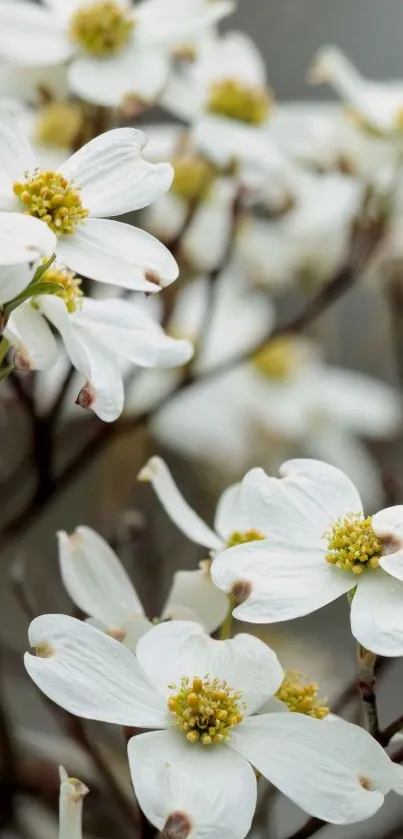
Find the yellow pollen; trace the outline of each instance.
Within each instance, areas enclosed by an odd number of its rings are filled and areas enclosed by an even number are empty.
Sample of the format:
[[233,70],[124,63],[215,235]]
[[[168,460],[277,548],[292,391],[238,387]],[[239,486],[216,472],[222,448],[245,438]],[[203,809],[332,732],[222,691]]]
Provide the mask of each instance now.
[[230,79],[214,82],[211,86],[207,109],[210,113],[217,114],[249,124],[258,126],[263,124],[268,118],[272,105],[272,98],[266,88],[249,86],[236,79]]
[[168,708],[174,718],[176,726],[185,734],[188,742],[193,743],[199,742],[205,746],[230,741],[230,729],[242,722],[243,718],[243,707],[241,691],[235,691],[228,686],[226,682],[215,679],[196,677],[192,679],[183,676],[179,689],[174,685],[169,685],[170,690],[176,691],[168,698]]
[[264,540],[267,538],[260,531],[253,529],[245,531],[235,531],[231,533],[227,540],[227,547],[230,548],[239,545],[248,543],[248,542]]
[[[55,294],[63,299],[69,312],[72,313],[79,307],[83,293],[81,289],[81,279],[72,272],[64,268],[59,267],[52,264],[48,270],[42,276],[42,281],[53,283],[60,286],[60,291]],[[47,259],[43,259],[43,263],[46,263]]]
[[83,126],[83,114],[81,108],[77,103],[65,101],[59,102],[55,101],[41,109],[37,115],[35,129],[35,139],[38,143],[42,144],[71,149],[81,130]]
[[291,712],[295,712],[319,719],[323,719],[329,714],[329,708],[323,704],[324,700],[318,699],[318,686],[315,682],[310,683],[306,682],[301,674],[293,670],[287,670],[282,683],[275,696],[285,704]]
[[43,658],[48,658],[54,655],[54,650],[48,642],[41,642],[35,645],[35,651],[37,656]]
[[90,55],[98,57],[107,57],[120,51],[126,46],[136,22],[130,16],[129,12],[113,0],[99,0],[77,10],[73,15],[70,24],[70,38]]
[[88,216],[88,210],[83,208],[79,190],[58,172],[44,172],[36,171],[32,177],[26,175],[25,182],[14,182],[13,189],[15,194],[24,205],[26,214],[36,217],[47,223],[50,228],[58,235],[74,234],[76,226]]
[[174,178],[172,189],[175,194],[187,201],[195,201],[205,197],[217,175],[217,170],[210,162],[201,157],[193,156],[185,156],[173,159],[172,163],[174,170]]
[[253,357],[253,363],[255,368],[268,379],[281,382],[289,379],[298,362],[298,348],[292,336],[283,336],[271,341]]
[[376,569],[379,565],[379,558],[383,552],[382,542],[376,535],[372,527],[372,517],[363,518],[362,513],[352,513],[343,518],[338,520],[329,531],[324,534],[328,541],[328,552],[326,556],[327,562],[340,568],[350,571],[356,575],[360,575],[365,569]]

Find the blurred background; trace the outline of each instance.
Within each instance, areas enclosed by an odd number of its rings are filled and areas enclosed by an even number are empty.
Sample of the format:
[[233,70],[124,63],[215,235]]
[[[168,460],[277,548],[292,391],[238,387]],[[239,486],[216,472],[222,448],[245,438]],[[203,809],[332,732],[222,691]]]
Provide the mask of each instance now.
[[[218,378],[194,400],[197,386],[182,400],[137,428],[136,417],[146,401],[143,388],[129,387],[124,420],[108,426],[74,406],[72,378],[64,392],[70,395],[51,430],[44,420],[44,406],[56,383],[64,381],[66,367],[53,379],[41,373],[14,374],[14,383],[0,385],[5,390],[0,405],[0,492],[1,496],[0,639],[0,830],[3,837],[50,839],[57,834],[58,762],[92,787],[84,828],[89,836],[110,837],[129,834],[131,797],[122,735],[96,724],[82,729],[49,707],[28,679],[22,665],[30,617],[45,612],[74,612],[60,581],[55,533],[85,524],[97,529],[112,545],[127,568],[150,618],[159,615],[175,569],[195,568],[207,553],[188,541],[171,523],[149,486],[137,482],[137,474],[149,457],[157,453],[167,461],[186,499],[210,525],[219,496],[226,486],[241,479],[247,469],[258,465],[275,475],[281,461],[294,456],[317,456],[341,466],[357,481],[369,513],[389,504],[403,503],[403,415],[401,401],[403,358],[403,274],[399,211],[392,237],[389,230],[352,285],[308,325],[284,363],[283,345],[273,373],[273,358],[266,365],[267,391],[252,364],[236,371],[239,378]],[[241,0],[234,15],[223,21],[222,31],[240,29],[252,37],[265,59],[270,86],[279,102],[337,102],[331,87],[307,85],[306,72],[312,57],[323,44],[338,44],[367,77],[380,80],[403,79],[402,32],[403,14],[400,0]],[[349,631],[348,604],[340,601],[320,613],[274,629],[256,626],[257,633],[274,646],[284,666],[298,669],[319,683],[320,691],[348,719],[361,719],[354,696],[355,648]],[[277,322],[288,323],[346,263],[354,213],[348,214],[343,252],[325,268],[332,245],[326,230],[307,245],[309,253],[296,271],[285,264],[261,277],[258,241],[250,243],[244,272],[252,294],[275,309]],[[384,808],[366,824],[345,828],[323,827],[324,839],[392,836],[403,837],[402,800],[390,795]],[[255,836],[287,838],[305,822],[302,812],[278,795],[256,823]],[[401,713],[403,666],[399,659],[382,668],[378,686],[381,721],[385,724]],[[223,293],[220,333],[231,337],[233,352],[250,300],[244,289],[236,312]],[[107,808],[103,794],[105,780],[85,739],[87,734],[110,764],[118,789]],[[286,390],[282,380],[283,364],[303,368],[299,385]],[[133,124],[145,125],[171,119],[162,109],[141,115]],[[51,449],[58,480],[45,475]],[[183,304],[185,326],[196,295]],[[368,186],[370,178],[354,171],[347,174]],[[322,161],[310,162],[310,171],[324,172]],[[18,785],[18,795],[8,804],[11,785]],[[188,266],[185,259],[181,287],[186,288]],[[161,236],[143,215],[139,222]],[[285,137],[283,150],[289,151],[289,138]],[[283,129],[275,136],[282,146]],[[14,769],[10,774],[10,742]]]

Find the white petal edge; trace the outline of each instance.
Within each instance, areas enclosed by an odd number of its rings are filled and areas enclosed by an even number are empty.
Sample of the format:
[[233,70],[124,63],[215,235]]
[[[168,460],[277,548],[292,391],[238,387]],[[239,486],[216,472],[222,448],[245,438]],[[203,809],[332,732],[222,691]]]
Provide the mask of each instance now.
[[351,606],[351,627],[354,637],[367,649],[379,655],[390,657],[403,655],[403,583],[391,576],[381,569],[369,571],[361,575]]
[[174,576],[173,582],[161,616],[162,619],[173,617],[178,617],[181,607],[193,610],[202,625],[209,634],[213,632],[224,622],[228,609],[228,597],[213,584],[209,569],[209,561],[205,560],[206,567],[202,567],[193,571],[177,571]]

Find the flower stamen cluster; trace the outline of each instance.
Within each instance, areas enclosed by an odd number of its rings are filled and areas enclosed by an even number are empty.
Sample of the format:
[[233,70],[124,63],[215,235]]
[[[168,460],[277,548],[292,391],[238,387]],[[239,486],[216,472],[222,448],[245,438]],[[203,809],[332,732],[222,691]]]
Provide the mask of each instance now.
[[37,170],[33,176],[26,175],[25,182],[14,182],[13,189],[15,194],[26,208],[26,213],[42,220],[58,235],[74,234],[76,226],[88,216],[88,210],[83,207],[79,191],[74,185],[57,172],[41,172]]
[[295,670],[287,670],[282,683],[275,696],[280,700],[288,707],[289,711],[303,714],[318,719],[323,719],[329,714],[329,708],[324,704],[324,700],[318,698],[318,685],[314,682],[309,683],[304,681],[304,677]]
[[208,112],[220,115],[246,123],[258,126],[263,124],[267,120],[271,107],[271,98],[266,88],[249,86],[238,80],[232,78],[215,82],[211,85],[207,107]]
[[362,513],[353,513],[343,518],[338,520],[329,531],[324,534],[328,541],[328,552],[326,556],[327,562],[340,568],[351,571],[359,576],[366,568],[375,569],[379,566],[379,558],[383,552],[381,541],[374,532],[372,525],[372,517],[363,518]]
[[255,529],[251,529],[246,531],[235,531],[231,533],[227,540],[227,547],[229,548],[255,541],[265,540],[266,536],[259,531]]
[[35,138],[38,143],[55,146],[61,148],[72,148],[77,137],[78,137],[83,126],[83,113],[78,103],[65,101],[56,101],[50,103],[40,110],[37,116],[35,128]]
[[206,195],[217,175],[217,171],[213,164],[201,156],[190,156],[177,157],[171,162],[174,169],[174,180],[172,186],[173,192],[181,198],[187,201],[194,201],[203,199]]
[[100,0],[91,4],[78,9],[72,17],[70,25],[70,38],[91,56],[106,57],[117,53],[124,48],[129,39],[135,23],[126,10],[113,0]]
[[242,696],[240,691],[236,691],[229,687],[225,681],[221,681],[217,678],[211,679],[207,676],[203,679],[196,677],[192,679],[183,676],[179,691],[175,685],[169,685],[170,689],[178,691],[168,699],[168,708],[175,720],[177,727],[185,733],[187,740],[191,743],[199,742],[205,746],[230,741],[230,730],[243,721],[242,702]]
[[297,353],[295,343],[291,336],[282,336],[270,342],[252,358],[255,369],[267,378],[277,381],[284,381],[289,379],[297,363]]
[[[42,275],[42,280],[60,286],[60,291],[55,294],[63,299],[69,312],[72,313],[76,311],[80,304],[83,293],[81,286],[81,279],[73,272],[65,268],[52,266]],[[47,262],[46,258],[43,262]]]

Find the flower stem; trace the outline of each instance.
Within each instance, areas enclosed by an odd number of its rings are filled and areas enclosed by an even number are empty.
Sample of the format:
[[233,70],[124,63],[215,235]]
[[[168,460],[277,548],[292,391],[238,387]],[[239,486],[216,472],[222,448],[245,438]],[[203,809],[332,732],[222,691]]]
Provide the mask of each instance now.
[[231,593],[228,597],[228,610],[225,618],[221,626],[219,636],[219,640],[227,640],[231,638],[233,634],[233,610],[236,604],[234,599]]
[[377,655],[369,651],[361,645],[357,643],[358,681],[358,687],[366,714],[367,718],[369,732],[375,739],[379,741],[381,736],[379,725],[378,713],[376,695],[374,690],[376,681],[374,672],[377,659]]

